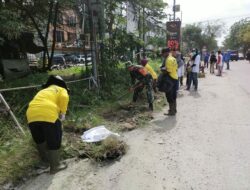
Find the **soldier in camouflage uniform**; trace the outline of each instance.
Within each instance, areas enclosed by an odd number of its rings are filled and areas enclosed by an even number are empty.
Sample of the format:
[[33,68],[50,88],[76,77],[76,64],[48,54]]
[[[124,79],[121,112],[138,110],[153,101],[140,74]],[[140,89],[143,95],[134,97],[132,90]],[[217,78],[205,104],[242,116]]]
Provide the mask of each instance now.
[[[153,89],[152,84],[153,80],[151,75],[143,66],[139,65],[129,65],[128,68],[129,72],[130,72],[132,84],[135,86],[131,89],[134,90],[133,98],[133,102],[136,102],[139,95],[143,90],[144,88],[144,86],[146,86],[146,90],[147,98],[149,105],[149,109],[153,111],[153,100],[154,102],[153,93]],[[135,82],[138,81],[137,83]]]

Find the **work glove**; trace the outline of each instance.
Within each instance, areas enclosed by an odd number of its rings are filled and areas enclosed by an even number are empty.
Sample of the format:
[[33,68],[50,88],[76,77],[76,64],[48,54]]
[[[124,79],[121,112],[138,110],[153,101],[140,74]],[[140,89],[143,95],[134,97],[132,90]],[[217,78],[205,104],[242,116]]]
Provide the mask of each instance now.
[[65,119],[65,114],[60,114],[59,119],[62,121],[66,120]]

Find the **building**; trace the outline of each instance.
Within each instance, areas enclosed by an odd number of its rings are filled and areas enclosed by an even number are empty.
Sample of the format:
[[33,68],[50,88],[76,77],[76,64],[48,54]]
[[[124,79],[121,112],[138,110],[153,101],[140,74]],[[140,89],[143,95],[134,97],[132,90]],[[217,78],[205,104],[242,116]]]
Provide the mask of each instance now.
[[[62,13],[58,15],[58,21],[56,33],[56,48],[76,47],[78,47],[80,46],[80,42],[79,41],[81,29],[79,24],[80,20],[77,15],[76,11],[72,10],[66,10],[62,12]],[[49,42],[51,46],[53,39],[53,27],[51,24],[49,35]]]

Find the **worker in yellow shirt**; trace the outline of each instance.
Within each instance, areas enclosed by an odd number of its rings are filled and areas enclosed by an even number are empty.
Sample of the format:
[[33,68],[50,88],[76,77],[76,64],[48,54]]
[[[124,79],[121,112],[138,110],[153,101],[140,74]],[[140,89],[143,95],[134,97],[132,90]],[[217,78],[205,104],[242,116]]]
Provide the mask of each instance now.
[[140,63],[142,63],[140,64],[146,68],[146,69],[151,75],[153,79],[153,89],[156,94],[157,91],[156,87],[157,81],[158,76],[157,75],[153,69],[148,63],[148,60],[146,59],[142,59]]
[[51,75],[48,79],[47,83],[43,85],[43,89],[38,92],[33,99],[29,104],[26,114],[29,128],[33,139],[37,145],[37,148],[42,161],[45,163],[49,163],[50,169],[50,173],[53,174],[67,167],[67,165],[60,163],[59,158],[59,151],[61,144],[62,134],[62,130],[61,121],[65,119],[65,115],[67,110],[69,99],[69,90],[66,84],[63,79],[59,76],[55,76]]
[[163,83],[163,86],[166,85],[165,89],[165,93],[167,100],[169,104],[169,110],[167,115],[173,116],[174,115],[177,113],[177,108],[176,110],[177,105],[176,100],[177,96],[178,82],[178,75],[177,70],[178,72],[178,67],[176,59],[170,54],[170,48],[166,48],[162,50],[162,55],[164,59],[163,63],[161,67],[162,75],[161,83]]

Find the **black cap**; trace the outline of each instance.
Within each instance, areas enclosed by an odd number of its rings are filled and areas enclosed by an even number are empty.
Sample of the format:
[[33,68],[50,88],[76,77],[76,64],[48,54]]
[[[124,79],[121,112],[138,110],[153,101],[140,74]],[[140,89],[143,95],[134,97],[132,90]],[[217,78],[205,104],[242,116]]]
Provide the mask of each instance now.
[[55,75],[50,75],[46,83],[47,84],[42,85],[43,88],[46,88],[50,86],[51,85],[56,85],[63,88],[67,90],[68,94],[70,91],[65,82],[59,75],[53,76]]

